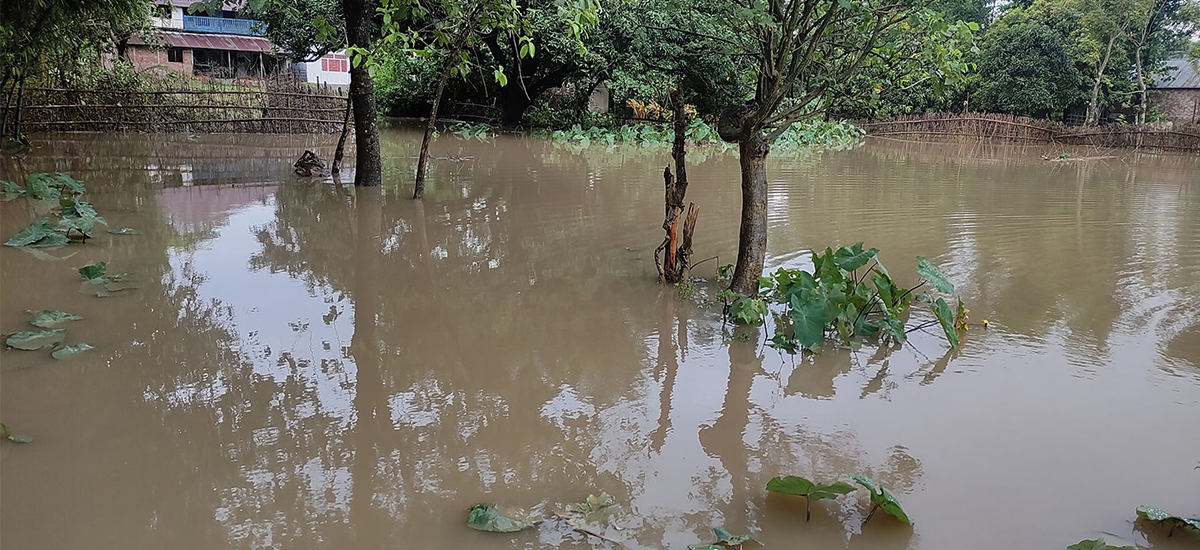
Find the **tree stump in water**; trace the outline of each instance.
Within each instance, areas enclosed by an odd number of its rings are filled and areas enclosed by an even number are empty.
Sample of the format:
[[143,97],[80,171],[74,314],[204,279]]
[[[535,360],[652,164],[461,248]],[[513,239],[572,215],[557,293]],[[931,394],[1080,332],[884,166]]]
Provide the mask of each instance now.
[[318,177],[328,175],[324,161],[321,160],[317,154],[307,149],[294,165],[294,173],[303,177]]
[[[692,241],[699,209],[695,204],[689,202],[686,217],[681,221],[684,211],[683,203],[688,185],[685,164],[685,148],[687,121],[682,94],[678,89],[671,93],[671,100],[674,112],[675,139],[672,153],[676,166],[676,175],[673,176],[669,166],[664,170],[665,190],[665,210],[663,228],[666,233],[664,240],[655,251],[655,262],[659,275],[660,281],[668,283],[685,282],[688,276],[692,251]],[[665,251],[665,264],[659,257]]]

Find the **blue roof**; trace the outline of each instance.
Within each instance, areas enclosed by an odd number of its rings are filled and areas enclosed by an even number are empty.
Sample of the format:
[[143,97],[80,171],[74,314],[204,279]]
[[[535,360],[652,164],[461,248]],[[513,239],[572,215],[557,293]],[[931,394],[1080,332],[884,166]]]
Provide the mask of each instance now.
[[1158,89],[1200,89],[1200,71],[1198,67],[1200,60],[1177,57],[1168,61],[1168,67],[1169,71],[1165,74],[1156,77],[1152,87]]

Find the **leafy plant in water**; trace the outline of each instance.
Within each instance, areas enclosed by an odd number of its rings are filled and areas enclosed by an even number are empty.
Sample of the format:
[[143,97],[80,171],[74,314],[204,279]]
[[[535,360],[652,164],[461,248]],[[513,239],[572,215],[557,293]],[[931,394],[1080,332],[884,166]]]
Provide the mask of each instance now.
[[78,269],[79,274],[84,282],[83,287],[84,292],[93,294],[99,297],[107,297],[112,293],[126,289],[117,287],[114,283],[124,280],[125,274],[108,275],[106,262],[98,262],[96,263],[87,265]]
[[469,512],[467,525],[473,529],[482,531],[507,533],[520,531],[533,526],[537,523],[526,518],[514,517],[501,513],[495,506],[481,503],[473,505],[468,508]]
[[[849,247],[812,252],[813,270],[809,271],[781,268],[760,281],[761,290],[772,302],[785,305],[783,322],[776,323],[776,332],[769,342],[772,347],[794,352],[798,349],[815,349],[832,335],[847,343],[859,339],[881,335],[897,343],[905,343],[907,331],[903,317],[913,300],[915,291],[928,284],[936,291],[948,294],[954,293],[954,286],[938,268],[924,258],[918,257],[917,273],[924,280],[915,287],[906,289],[899,286],[878,258],[878,250],[857,243]],[[966,309],[960,300],[957,315],[951,311],[945,299],[939,297],[930,305],[938,324],[942,325],[948,341],[954,347],[959,346],[958,327],[966,324]]]
[[61,218],[57,230],[64,231],[69,238],[73,231],[79,233],[82,239],[90,238],[92,230],[95,224],[99,223],[107,226],[107,221],[97,213],[93,206],[89,203],[71,198],[64,198],[59,200],[62,208],[59,214]]
[[850,478],[870,492],[870,501],[872,505],[864,524],[870,521],[876,511],[881,510],[893,516],[904,523],[912,526],[912,522],[908,517],[897,500],[887,489],[877,486],[871,479],[864,475],[851,475]]
[[42,328],[49,328],[65,322],[83,320],[82,316],[72,314],[55,310],[42,310],[40,311],[32,312],[29,322],[33,325]]
[[82,352],[94,349],[94,347],[86,343],[80,343],[73,345],[64,345],[56,347],[52,352],[51,355],[54,359],[61,359],[75,355]]
[[762,297],[748,297],[726,289],[723,295],[725,302],[727,315],[739,324],[760,326],[769,312],[768,306]]
[[12,434],[8,426],[0,422],[0,434],[3,438],[16,443],[29,443],[34,440],[31,436]]
[[22,350],[31,351],[38,350],[43,348],[61,343],[65,338],[66,333],[65,329],[51,329],[53,330],[31,331],[20,332],[10,335],[6,340],[6,345],[13,348]]
[[484,124],[479,124],[457,123],[449,129],[456,135],[466,140],[475,139],[482,142],[495,136],[490,125]]
[[69,238],[65,235],[58,233],[56,226],[52,224],[45,218],[41,218],[20,231],[4,243],[4,245],[14,247],[44,248],[64,245],[70,242]]
[[1067,547],[1067,550],[1138,550],[1133,546],[1111,546],[1102,538],[1098,539],[1084,540],[1076,544]]
[[27,180],[27,187],[23,188],[11,182],[5,182],[4,189],[5,194],[23,193],[34,199],[58,201],[61,208],[58,214],[61,220],[56,224],[52,224],[45,218],[37,220],[16,234],[3,244],[10,246],[37,248],[59,246],[69,243],[73,236],[83,241],[90,237],[95,224],[107,225],[107,221],[99,215],[91,204],[78,198],[85,190],[83,182],[61,173],[52,176],[44,173],[30,174]]
[[25,188],[13,182],[4,180],[0,180],[0,193],[7,195],[23,195],[27,192]]
[[1186,518],[1168,513],[1162,510],[1155,508],[1142,506],[1136,509],[1137,516],[1141,519],[1168,525],[1173,529],[1177,527],[1195,529],[1200,531],[1200,518]]
[[722,527],[712,529],[716,540],[710,544],[696,545],[688,546],[689,550],[725,550],[729,548],[740,548],[748,542],[753,542],[761,546],[761,543],[748,535],[733,535]]
[[574,530],[606,540],[610,540],[602,533],[610,526],[614,526],[628,514],[625,508],[618,503],[616,498],[602,491],[599,495],[589,494],[583,502],[566,504],[556,515],[563,520]]
[[795,476],[777,477],[770,480],[766,487],[768,491],[777,493],[804,497],[806,501],[806,522],[811,519],[811,503],[815,500],[835,499],[839,496],[847,494],[855,490],[853,486],[841,481],[837,481],[828,485],[813,482],[805,478]]

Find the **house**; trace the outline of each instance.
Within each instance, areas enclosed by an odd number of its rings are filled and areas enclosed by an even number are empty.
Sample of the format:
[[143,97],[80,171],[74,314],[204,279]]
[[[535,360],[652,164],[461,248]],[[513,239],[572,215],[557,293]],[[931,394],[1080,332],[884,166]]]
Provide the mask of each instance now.
[[1179,57],[1168,61],[1169,72],[1155,79],[1151,93],[1152,104],[1161,109],[1166,119],[1176,124],[1200,124],[1200,70],[1198,70],[1198,61]]
[[325,55],[315,60],[296,64],[298,79],[316,84],[324,84],[342,87],[348,86],[350,82],[350,58],[343,52],[333,52]]
[[205,13],[189,14],[187,9],[198,0],[157,0],[150,22],[156,31],[148,41],[136,35],[128,40],[124,53],[137,69],[156,67],[184,74],[225,78],[263,77],[288,66],[288,62],[273,53],[274,49],[270,41],[262,36],[261,24],[257,21],[243,17],[237,9],[240,3],[226,3],[219,13],[209,14]]

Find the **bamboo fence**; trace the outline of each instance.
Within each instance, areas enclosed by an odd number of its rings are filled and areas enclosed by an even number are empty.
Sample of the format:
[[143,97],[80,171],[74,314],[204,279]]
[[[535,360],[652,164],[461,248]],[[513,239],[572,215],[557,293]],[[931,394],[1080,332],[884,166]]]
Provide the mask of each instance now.
[[1167,127],[1160,124],[1135,125],[1129,124],[1111,124],[1093,127],[1073,127],[1049,121],[1022,118],[1009,115],[976,113],[958,114],[934,113],[859,124],[872,136],[908,140],[960,141],[965,140],[1003,140],[1027,143],[1051,143],[1116,148],[1138,148],[1174,151],[1200,152],[1200,126]]
[[[333,133],[341,131],[348,99],[340,90],[294,82],[289,77],[233,81],[215,79],[194,82],[185,87],[167,80],[145,82],[136,89],[81,89],[42,87],[26,89],[20,112],[21,130],[28,133],[78,131],[163,133],[172,132],[201,133],[261,133],[284,134]],[[6,106],[11,122],[17,109],[16,103]]]

